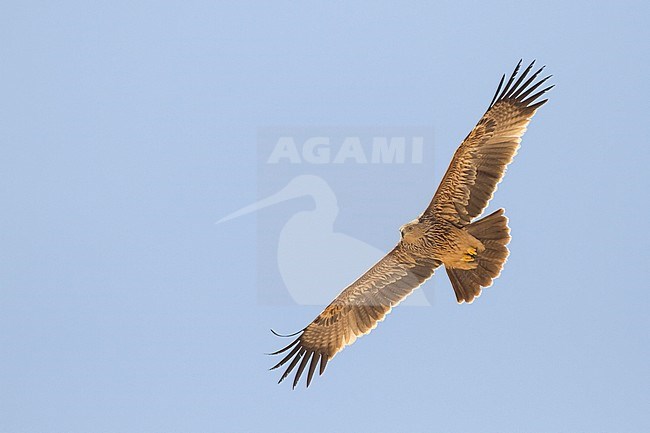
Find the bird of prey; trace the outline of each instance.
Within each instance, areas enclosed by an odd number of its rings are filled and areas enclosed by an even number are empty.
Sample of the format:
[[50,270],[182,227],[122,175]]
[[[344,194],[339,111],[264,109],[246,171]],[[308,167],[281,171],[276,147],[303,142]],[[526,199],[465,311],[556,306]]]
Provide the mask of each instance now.
[[292,343],[271,355],[285,354],[272,370],[290,363],[280,378],[280,383],[297,367],[293,383],[294,389],[308,365],[306,385],[310,384],[317,368],[322,375],[328,362],[345,347],[372,330],[396,305],[433,275],[435,269],[443,264],[459,303],[470,303],[499,276],[509,253],[507,246],[510,240],[508,221],[502,208],[480,219],[476,219],[483,212],[517,151],[526,128],[536,111],[548,100],[539,98],[554,86],[549,86],[538,90],[551,76],[537,80],[544,67],[529,75],[534,61],[517,78],[521,65],[520,60],[506,83],[503,75],[488,109],[457,150],[431,202],[420,216],[400,228],[401,238],[397,246],[369,270],[341,292],[309,325],[294,335],[299,335]]

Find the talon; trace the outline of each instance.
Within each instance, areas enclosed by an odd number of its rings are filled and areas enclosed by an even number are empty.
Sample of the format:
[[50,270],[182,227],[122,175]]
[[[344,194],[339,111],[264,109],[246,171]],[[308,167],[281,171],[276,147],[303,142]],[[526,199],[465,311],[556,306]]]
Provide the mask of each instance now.
[[462,255],[464,256],[460,259],[465,262],[473,262],[475,259],[477,255],[477,249],[473,247],[471,247],[466,250],[467,252]]

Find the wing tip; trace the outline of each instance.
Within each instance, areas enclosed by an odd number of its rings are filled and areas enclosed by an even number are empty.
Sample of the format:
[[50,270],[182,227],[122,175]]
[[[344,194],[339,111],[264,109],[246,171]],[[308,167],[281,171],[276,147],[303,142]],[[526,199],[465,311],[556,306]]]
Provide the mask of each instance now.
[[[547,87],[531,96],[528,96],[554,75],[550,75],[536,82],[534,81],[545,68],[544,64],[525,81],[537,60],[534,60],[526,67],[515,83],[514,81],[520,70],[523,59],[520,59],[509,78],[504,87],[505,73],[502,77],[490,104],[488,110],[501,101],[515,101],[527,108],[536,109],[540,107],[544,104],[536,101],[541,95],[552,89],[554,85]],[[544,103],[548,100],[543,100]]]
[[306,329],[304,329],[296,333],[285,335],[280,334],[272,330],[272,333],[277,336],[284,337],[300,335],[288,345],[277,351],[265,354],[268,355],[278,355],[283,353],[289,351],[279,362],[269,369],[270,371],[280,368],[290,361],[277,383],[282,383],[286,378],[290,376],[293,370],[298,366],[292,382],[292,389],[296,388],[304,372],[307,365],[309,365],[307,372],[306,387],[310,386],[318,366],[320,363],[319,375],[322,375],[328,362],[331,358],[326,352],[306,348],[301,340],[302,335]]

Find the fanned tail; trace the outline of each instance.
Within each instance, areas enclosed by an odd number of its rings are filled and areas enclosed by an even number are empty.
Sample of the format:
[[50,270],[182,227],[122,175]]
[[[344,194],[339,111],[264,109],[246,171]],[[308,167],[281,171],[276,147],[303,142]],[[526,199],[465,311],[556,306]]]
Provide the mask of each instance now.
[[480,295],[482,288],[490,286],[494,279],[498,277],[509,254],[507,246],[510,240],[508,221],[502,208],[495,212],[466,226],[468,232],[483,243],[485,250],[480,252],[476,257],[477,265],[476,269],[466,270],[445,267],[459,303],[465,302],[470,303]]

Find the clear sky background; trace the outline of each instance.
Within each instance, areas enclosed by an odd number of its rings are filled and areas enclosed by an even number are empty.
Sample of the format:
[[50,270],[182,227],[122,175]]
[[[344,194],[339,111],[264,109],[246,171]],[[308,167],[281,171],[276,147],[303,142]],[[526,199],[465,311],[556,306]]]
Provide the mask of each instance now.
[[[444,432],[649,432],[649,352],[648,213],[650,112],[648,2],[303,2],[50,2],[14,1],[0,7],[0,433],[147,432],[439,431]],[[555,77],[551,100],[536,116],[491,208],[505,206],[513,228],[512,253],[502,277],[472,306],[457,306],[443,271],[427,289],[435,295],[433,307],[396,309],[374,332],[340,353],[308,390],[275,385],[279,375],[267,371],[273,360],[263,354],[284,344],[268,330],[296,331],[318,314],[318,307],[261,305],[258,300],[256,215],[215,226],[217,219],[257,199],[257,128],[278,125],[429,125],[435,129],[435,185],[456,147],[485,109],[501,74],[510,71],[519,58],[539,60]],[[377,217],[370,225],[388,226],[363,240],[387,250],[397,240],[397,227],[417,215],[433,193],[430,185],[418,184],[408,199],[385,204],[410,211],[400,219]],[[342,208],[343,220],[355,209]]]

